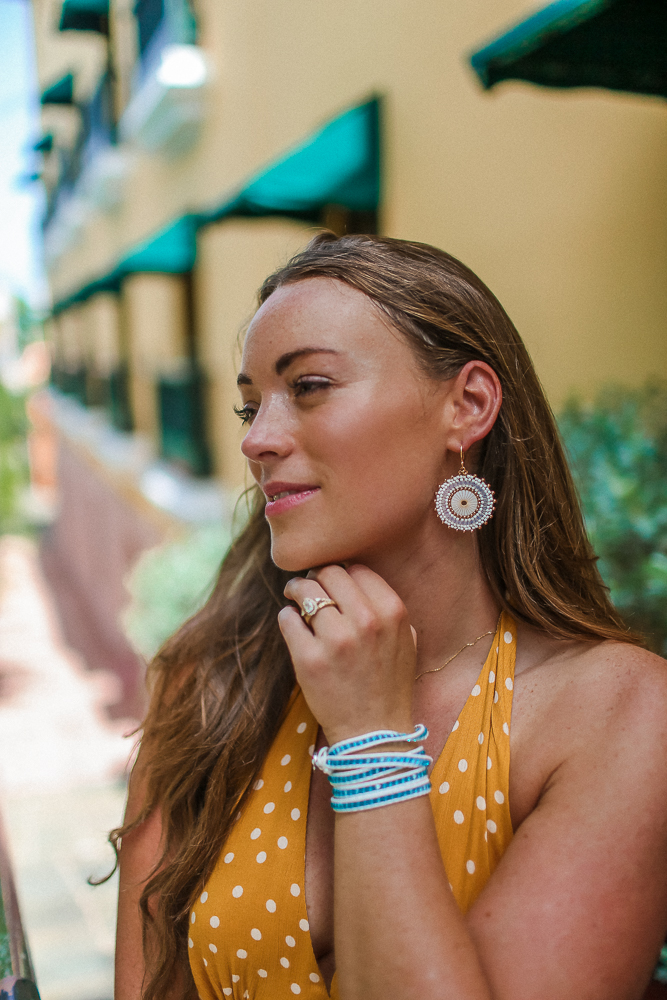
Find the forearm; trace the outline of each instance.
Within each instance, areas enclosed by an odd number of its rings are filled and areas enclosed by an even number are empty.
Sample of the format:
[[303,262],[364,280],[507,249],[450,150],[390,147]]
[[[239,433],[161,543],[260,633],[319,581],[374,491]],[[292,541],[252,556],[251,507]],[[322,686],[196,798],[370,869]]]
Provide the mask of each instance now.
[[335,839],[335,945],[338,982],[342,1000],[455,1000],[491,1000],[490,989],[481,967],[474,944],[449,887],[440,853],[428,796],[406,802],[337,816]]

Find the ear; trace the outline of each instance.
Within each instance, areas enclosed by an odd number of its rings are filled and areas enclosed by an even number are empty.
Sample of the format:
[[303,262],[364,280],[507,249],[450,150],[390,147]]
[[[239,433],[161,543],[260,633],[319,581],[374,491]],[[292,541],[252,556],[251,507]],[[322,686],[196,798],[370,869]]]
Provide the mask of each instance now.
[[447,422],[446,445],[448,449],[458,453],[462,446],[465,453],[473,444],[482,439],[490,432],[496,420],[502,401],[502,389],[497,374],[488,364],[482,361],[471,361],[466,364],[452,381],[446,407]]

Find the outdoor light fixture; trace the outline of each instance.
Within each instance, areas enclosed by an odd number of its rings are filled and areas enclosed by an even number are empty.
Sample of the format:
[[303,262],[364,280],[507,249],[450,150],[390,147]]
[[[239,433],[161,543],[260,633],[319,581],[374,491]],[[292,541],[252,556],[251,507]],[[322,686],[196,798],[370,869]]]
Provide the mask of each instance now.
[[200,87],[206,82],[207,74],[207,67],[203,52],[198,46],[185,44],[172,44],[165,47],[161,54],[161,62],[156,74],[158,82],[165,87],[190,88]]

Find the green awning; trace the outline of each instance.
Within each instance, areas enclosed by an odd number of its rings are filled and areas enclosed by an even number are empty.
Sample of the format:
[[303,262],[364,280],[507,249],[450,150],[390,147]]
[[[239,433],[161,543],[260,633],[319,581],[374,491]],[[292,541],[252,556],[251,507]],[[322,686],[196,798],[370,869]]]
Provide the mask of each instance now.
[[218,207],[201,216],[201,223],[213,222],[229,216],[260,216],[283,215],[316,221],[325,205],[339,205],[354,211],[372,211],[377,209],[380,193],[379,100],[374,98],[345,112],[311,135],[287,154],[263,170]]
[[519,24],[472,55],[471,62],[483,85],[488,89],[503,80],[517,79],[552,87],[601,87],[614,90],[662,96],[667,96],[667,4],[662,0],[557,0]]
[[40,100],[42,105],[50,104],[61,105],[73,105],[73,95],[74,79],[73,74],[69,72],[45,89],[42,93]]
[[194,267],[196,256],[196,236],[199,217],[189,214],[179,218],[139,244],[121,258],[113,269],[83,286],[75,292],[55,303],[52,312],[56,315],[72,306],[86,301],[99,292],[118,292],[122,281],[126,276],[137,273],[166,273],[173,274],[186,273]]
[[54,143],[54,138],[52,133],[46,133],[33,143],[31,148],[36,152],[47,153],[52,151]]
[[190,271],[194,266],[196,254],[196,236],[198,217],[190,213],[181,217],[138,245],[122,258],[116,269],[123,276],[133,273],[184,273]]
[[109,28],[109,0],[64,0],[62,7],[59,31],[77,30],[84,31],[93,31],[107,35]]

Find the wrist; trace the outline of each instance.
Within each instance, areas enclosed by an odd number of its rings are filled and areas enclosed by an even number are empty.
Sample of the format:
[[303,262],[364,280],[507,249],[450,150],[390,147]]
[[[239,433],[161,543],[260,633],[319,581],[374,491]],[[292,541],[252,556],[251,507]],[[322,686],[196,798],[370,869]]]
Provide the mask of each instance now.
[[337,743],[357,738],[376,731],[385,730],[403,734],[411,734],[416,727],[410,718],[388,720],[384,718],[370,721],[355,722],[335,727],[323,727],[324,734],[328,744],[332,746]]

